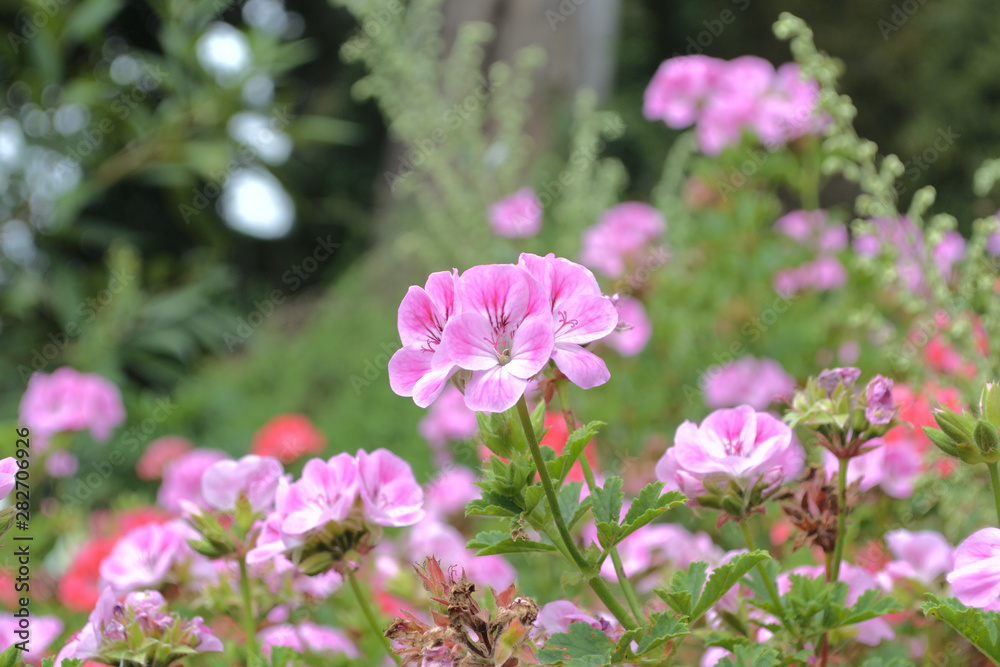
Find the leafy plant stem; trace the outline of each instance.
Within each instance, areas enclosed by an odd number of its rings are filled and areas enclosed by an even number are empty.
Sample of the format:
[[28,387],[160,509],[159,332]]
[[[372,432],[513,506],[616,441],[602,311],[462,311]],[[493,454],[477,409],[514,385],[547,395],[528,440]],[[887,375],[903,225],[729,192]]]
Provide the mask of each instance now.
[[847,507],[846,494],[846,486],[848,459],[840,458],[839,462],[838,477],[838,506],[837,533],[832,568],[828,573],[828,580],[835,582],[839,580],[839,571],[843,556],[843,551],[845,540]]
[[[783,625],[791,631],[789,623],[785,617],[783,607],[777,590],[775,586],[762,563],[758,563],[757,568],[761,575],[763,581],[774,606],[778,610],[780,619]],[[756,550],[753,538],[746,520],[741,520],[739,524],[748,548],[751,552]]]
[[347,578],[364,616],[371,630],[380,640],[386,654],[394,660],[396,664],[400,664],[400,660],[392,651],[389,640],[381,630],[367,599],[358,583],[353,570],[349,568],[345,568],[347,572]]
[[246,643],[248,655],[248,664],[253,657],[257,655],[256,636],[256,622],[253,614],[251,593],[250,588],[250,582],[245,557],[239,558],[240,578],[240,583],[243,611],[243,621],[246,638]]
[[993,494],[995,502],[998,519],[998,525],[1000,525],[1000,468],[1000,463],[993,462],[995,463],[988,463],[987,466],[989,470]]

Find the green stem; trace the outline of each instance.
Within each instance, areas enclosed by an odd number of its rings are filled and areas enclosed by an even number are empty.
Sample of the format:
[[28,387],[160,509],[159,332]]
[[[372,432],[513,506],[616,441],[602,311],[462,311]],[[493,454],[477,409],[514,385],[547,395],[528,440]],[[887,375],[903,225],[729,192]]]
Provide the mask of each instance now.
[[998,517],[998,523],[1000,523],[1000,471],[998,471],[998,463],[991,463],[986,465],[989,470],[994,498]]
[[386,653],[390,657],[398,664],[400,664],[400,660],[392,651],[390,642],[380,627],[368,602],[368,601],[359,585],[352,569],[346,567],[347,578],[364,616],[372,632],[379,638]]
[[[783,607],[777,590],[762,563],[758,563],[757,568],[761,575],[761,577],[783,625],[791,631],[789,623],[785,617]],[[756,550],[753,538],[746,520],[739,522],[746,544],[751,552]]]
[[256,633],[256,622],[253,614],[251,593],[250,590],[250,583],[245,556],[239,559],[241,593],[243,609],[243,621],[246,638],[246,643],[248,655],[248,664],[257,656]]
[[575,566],[585,576],[590,587],[625,629],[630,630],[639,627],[612,593],[598,572],[593,572],[591,567],[577,547],[569,531],[560,509],[557,496],[550,477],[535,434],[525,399],[522,395],[517,404],[517,409],[533,460],[550,508],[551,513],[561,539]]
[[[624,571],[620,556],[616,547],[612,546],[610,550],[610,554],[619,582],[633,615],[640,624],[645,623],[645,617],[640,603],[634,589]],[[557,385],[557,393],[561,409],[568,433],[574,432],[578,427],[575,418],[570,410],[566,382],[560,381]],[[589,492],[593,493],[597,485],[590,465],[585,453],[578,458]]]
[[839,573],[840,567],[843,557],[843,552],[845,540],[847,507],[846,492],[846,484],[848,463],[848,459],[839,458],[838,483],[838,509],[837,532],[832,569],[829,579],[834,582],[839,581]]

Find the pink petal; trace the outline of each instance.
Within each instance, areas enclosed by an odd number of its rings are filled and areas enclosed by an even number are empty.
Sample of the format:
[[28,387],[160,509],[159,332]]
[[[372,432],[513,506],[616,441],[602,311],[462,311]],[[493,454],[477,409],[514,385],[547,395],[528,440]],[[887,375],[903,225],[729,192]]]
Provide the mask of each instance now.
[[446,365],[438,368],[434,368],[425,374],[416,384],[413,389],[413,398],[415,403],[418,407],[425,408],[431,405],[442,392],[447,382],[457,369],[455,365],[450,363]]
[[523,394],[528,384],[526,379],[516,377],[508,371],[506,366],[498,366],[488,370],[473,372],[465,386],[465,402],[467,407],[472,410],[482,412],[502,412],[514,406],[518,400]]
[[610,378],[610,373],[605,363],[601,358],[578,345],[570,343],[559,343],[556,347],[552,357],[558,368],[570,381],[583,389],[589,389],[606,383]]
[[556,328],[556,338],[559,342],[583,344],[598,340],[613,332],[618,324],[619,318],[618,311],[611,299],[597,295],[579,295],[562,301],[557,312],[553,312],[554,324]]
[[494,344],[495,332],[486,317],[478,312],[466,312],[455,316],[448,322],[442,342],[442,347],[445,352],[458,367],[468,370],[479,371],[495,367],[499,364],[497,351]]
[[436,306],[426,291],[416,286],[411,286],[401,302],[398,311],[397,324],[401,340],[404,346],[413,344],[420,345],[433,338],[437,338],[445,323],[443,315]]
[[454,312],[456,284],[458,273],[456,269],[449,271],[431,273],[425,285],[425,290],[433,302],[447,320]]
[[513,337],[511,344],[511,359],[505,367],[507,371],[513,375],[527,380],[542,370],[552,354],[554,342],[552,324],[548,317],[540,316],[527,319],[519,326]]
[[390,386],[397,395],[409,397],[413,395],[414,387],[423,377],[431,371],[431,366],[435,353],[429,349],[415,345],[408,345],[396,351],[389,362],[388,367]]
[[486,317],[489,322],[519,322],[528,314],[529,302],[532,296],[529,284],[530,276],[523,270],[513,265],[480,265],[472,267],[464,272],[459,280],[458,295],[460,306],[463,312],[474,311]]

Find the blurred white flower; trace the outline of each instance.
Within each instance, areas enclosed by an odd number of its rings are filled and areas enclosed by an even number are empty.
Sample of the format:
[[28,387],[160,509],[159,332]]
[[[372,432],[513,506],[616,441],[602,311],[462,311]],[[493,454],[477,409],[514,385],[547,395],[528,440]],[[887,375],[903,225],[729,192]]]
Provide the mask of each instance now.
[[239,30],[226,23],[217,22],[210,25],[199,39],[196,45],[197,58],[204,69],[215,76],[217,82],[223,85],[229,85],[235,82],[249,69],[251,62],[251,53],[247,39]]
[[237,170],[223,190],[220,203],[222,216],[229,226],[240,232],[263,239],[272,239],[281,237],[289,232],[293,224],[295,211],[294,203],[277,178],[264,169],[251,167]]

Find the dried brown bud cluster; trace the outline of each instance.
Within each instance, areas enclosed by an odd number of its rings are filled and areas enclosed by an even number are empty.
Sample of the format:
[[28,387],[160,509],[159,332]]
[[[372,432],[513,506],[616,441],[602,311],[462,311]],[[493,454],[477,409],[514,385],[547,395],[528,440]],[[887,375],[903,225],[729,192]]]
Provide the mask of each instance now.
[[799,490],[785,494],[780,499],[793,501],[782,506],[784,513],[789,516],[794,526],[801,531],[795,538],[794,550],[811,543],[818,546],[826,553],[832,553],[835,549],[837,534],[838,502],[836,488],[828,483],[820,469],[811,467]]
[[538,616],[538,606],[532,599],[516,595],[514,585],[499,593],[491,589],[497,606],[494,612],[481,608],[472,596],[477,587],[466,578],[464,571],[456,581],[451,571],[445,573],[436,559],[430,558],[420,567],[414,567],[436,605],[431,610],[432,626],[408,614],[405,618],[397,617],[384,633],[394,644],[394,652],[402,659],[402,666],[428,664],[459,667],[515,667],[521,664],[537,664],[528,631]]

